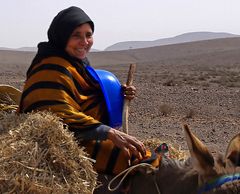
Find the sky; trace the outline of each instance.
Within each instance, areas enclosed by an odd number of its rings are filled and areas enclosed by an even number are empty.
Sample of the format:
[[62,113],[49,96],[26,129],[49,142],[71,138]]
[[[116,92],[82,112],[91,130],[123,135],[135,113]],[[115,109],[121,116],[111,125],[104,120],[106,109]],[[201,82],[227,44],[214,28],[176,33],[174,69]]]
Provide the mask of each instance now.
[[176,36],[184,33],[201,31],[220,32],[226,32],[240,35],[240,0],[0,0],[0,47],[16,48],[25,47],[36,47],[39,42],[47,41],[47,31],[50,24],[55,15],[61,10],[71,6],[77,6],[83,9],[95,23],[94,42],[93,48],[103,50],[107,47],[118,42],[129,41],[148,41]]

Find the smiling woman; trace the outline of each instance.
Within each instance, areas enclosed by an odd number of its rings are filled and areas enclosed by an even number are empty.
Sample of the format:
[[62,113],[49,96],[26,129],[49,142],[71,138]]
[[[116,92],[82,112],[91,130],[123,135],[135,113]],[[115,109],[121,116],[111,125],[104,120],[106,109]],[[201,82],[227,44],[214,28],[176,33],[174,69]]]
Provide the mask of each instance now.
[[71,35],[66,46],[66,52],[73,57],[75,57],[81,60],[82,59],[86,58],[87,53],[89,52],[93,44],[93,33],[91,27],[88,23],[84,24],[83,24],[75,29]]
[[[49,110],[58,115],[74,134],[77,139],[82,146],[86,147],[86,150],[92,159],[97,160],[94,164],[95,169],[98,173],[113,174],[117,174],[130,166],[134,163],[139,162],[147,157],[151,157],[151,152],[146,152],[144,144],[136,138],[115,129],[117,120],[112,119],[114,114],[109,107],[106,100],[101,82],[94,75],[95,70],[91,67],[87,58],[87,54],[93,45],[93,40],[94,24],[87,14],[81,9],[77,7],[70,7],[59,12],[50,25],[48,32],[48,42],[42,42],[38,44],[38,51],[27,72],[27,77],[21,99],[19,110],[21,112],[29,112],[39,110]],[[120,84],[117,97],[113,95],[113,90],[110,89],[111,94],[108,95],[112,98],[115,97],[132,99],[135,95],[135,87],[121,87]],[[159,160],[156,156],[150,162]],[[114,99],[116,103],[120,103],[121,100]]]

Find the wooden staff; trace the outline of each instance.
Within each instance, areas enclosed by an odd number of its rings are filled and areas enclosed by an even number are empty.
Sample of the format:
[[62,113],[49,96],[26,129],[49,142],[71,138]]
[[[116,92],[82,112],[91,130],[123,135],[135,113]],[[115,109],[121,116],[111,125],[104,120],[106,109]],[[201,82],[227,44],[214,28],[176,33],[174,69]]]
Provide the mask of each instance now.
[[[124,131],[127,135],[128,133],[128,123],[129,107],[130,101],[128,99],[124,99],[123,110],[122,119],[123,125],[122,123],[123,133]],[[133,75],[135,71],[136,67],[136,64],[130,64],[127,80],[126,84],[127,86],[131,86],[133,81]]]

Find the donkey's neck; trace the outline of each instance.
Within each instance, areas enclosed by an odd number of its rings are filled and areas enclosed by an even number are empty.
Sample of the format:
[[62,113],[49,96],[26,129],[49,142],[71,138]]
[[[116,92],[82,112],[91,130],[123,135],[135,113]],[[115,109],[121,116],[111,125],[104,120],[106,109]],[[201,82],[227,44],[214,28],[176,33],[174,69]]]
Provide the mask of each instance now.
[[170,159],[172,158],[163,157],[162,159],[162,163],[157,174],[157,181],[160,189],[162,193],[167,194],[172,194],[176,193],[180,194],[184,194],[188,193],[188,194],[197,192],[198,184],[198,175],[197,171],[194,170],[189,159],[186,161],[181,161]]

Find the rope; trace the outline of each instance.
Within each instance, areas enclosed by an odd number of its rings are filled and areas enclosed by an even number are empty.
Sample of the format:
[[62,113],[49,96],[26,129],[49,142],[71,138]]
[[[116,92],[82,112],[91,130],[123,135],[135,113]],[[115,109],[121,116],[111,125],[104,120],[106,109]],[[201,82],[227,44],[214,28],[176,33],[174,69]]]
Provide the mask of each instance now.
[[156,180],[156,174],[154,177],[154,183],[158,194],[161,194],[159,187]]
[[[120,186],[125,179],[127,175],[135,169],[139,167],[149,167],[153,172],[156,168],[151,165],[147,163],[140,163],[138,164],[137,164],[126,169],[117,175],[109,182],[108,186],[108,190],[112,192],[112,191],[116,191]],[[111,184],[118,178],[121,176],[122,176],[123,174],[123,176],[119,182],[116,187],[111,188]],[[162,194],[160,192],[160,190],[156,182],[156,179],[154,179],[154,181],[158,194]]]

